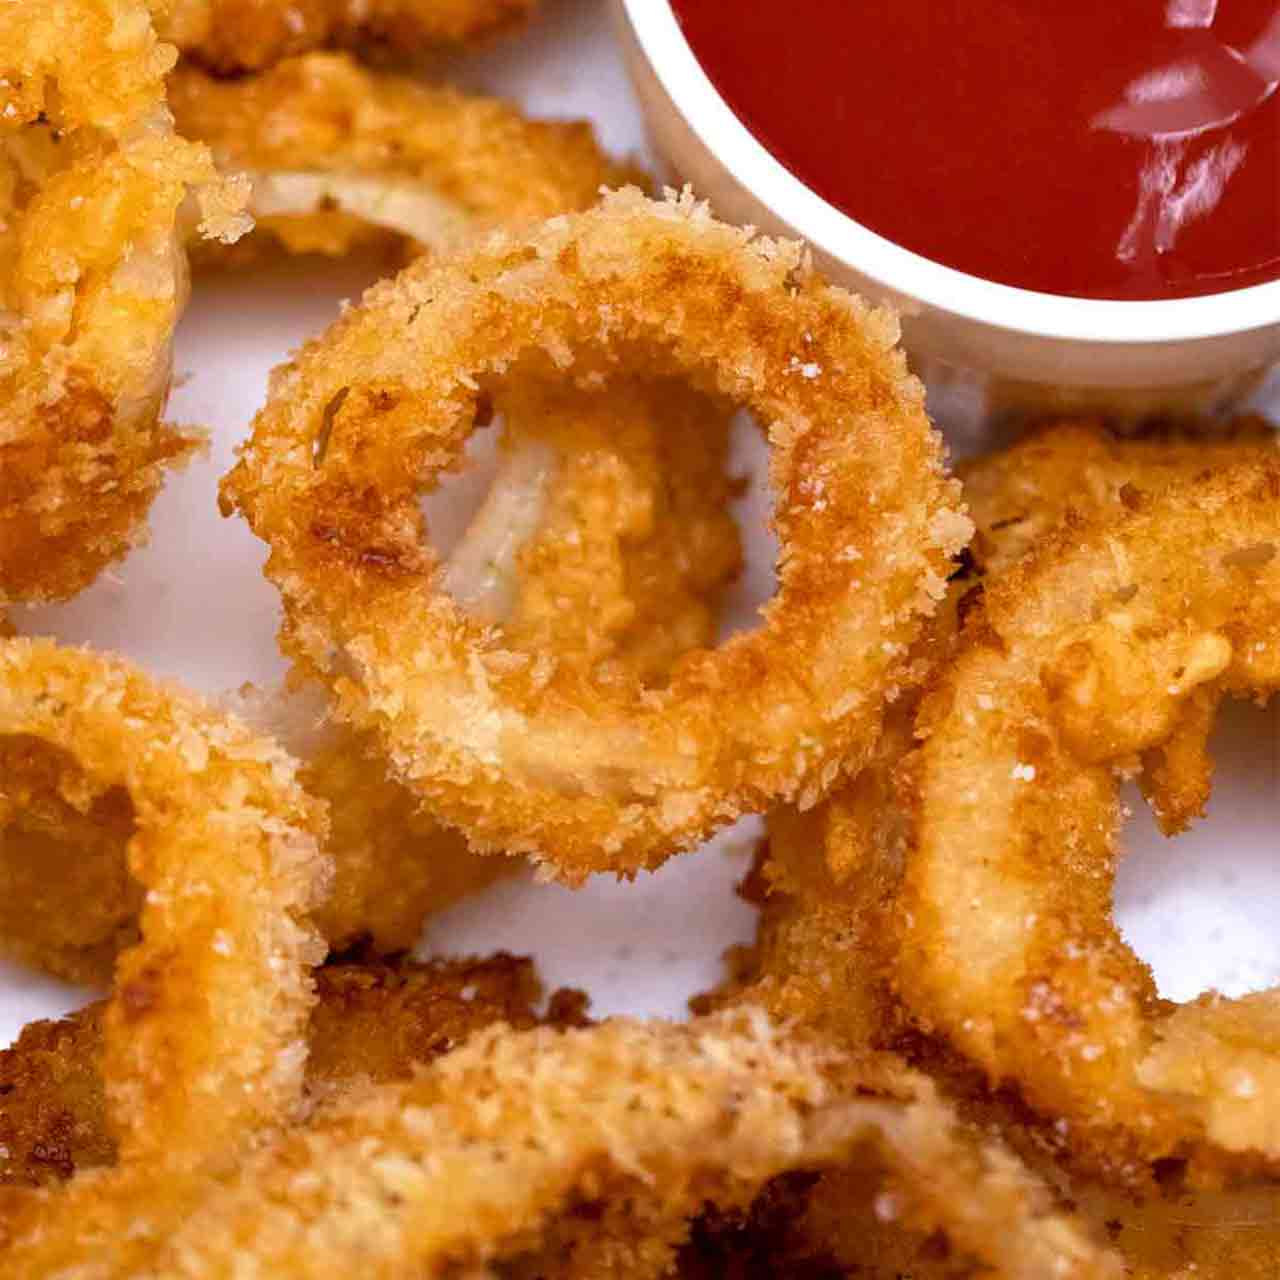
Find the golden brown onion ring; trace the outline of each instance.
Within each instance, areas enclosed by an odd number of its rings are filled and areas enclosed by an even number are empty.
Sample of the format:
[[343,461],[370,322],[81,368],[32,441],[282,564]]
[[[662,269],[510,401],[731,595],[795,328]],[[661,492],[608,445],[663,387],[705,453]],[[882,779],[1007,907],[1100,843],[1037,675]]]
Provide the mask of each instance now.
[[[110,1118],[119,1138],[119,1162],[109,1170],[82,1175],[57,1191],[8,1191],[0,1204],[0,1256],[5,1273],[13,1276],[118,1272],[166,1230],[214,1169],[233,1159],[259,1128],[285,1118],[300,1097],[306,1022],[314,997],[307,970],[323,952],[307,918],[325,887],[327,867],[317,848],[322,818],[295,782],[295,765],[278,747],[176,690],[161,688],[126,664],[40,642],[9,640],[0,645],[0,736],[38,739],[77,761],[89,793],[128,790],[137,827],[129,845],[129,869],[145,890],[139,945],[120,956],[113,996],[104,1016],[102,1067]],[[15,780],[5,774],[0,792],[8,792]]]
[[[908,657],[914,693],[899,699],[886,713],[885,728],[871,763],[830,802],[837,813],[816,820],[834,881],[857,893],[856,880],[867,875],[883,878],[886,867],[899,864],[909,824],[896,776],[903,759],[913,749],[919,690],[927,687],[929,675],[951,660],[964,614],[974,606],[984,588],[1022,561],[1067,520],[1101,520],[1122,515],[1140,496],[1235,465],[1280,457],[1280,435],[1269,423],[1242,418],[1215,436],[1175,434],[1138,439],[1119,439],[1090,421],[1066,421],[1042,426],[1013,447],[962,463],[957,470],[964,484],[963,497],[975,526],[967,570],[953,578],[948,598]],[[1205,810],[1213,772],[1206,745],[1216,712],[1218,699],[1202,690],[1190,698],[1174,735],[1144,756],[1140,784],[1165,835],[1177,834]]]
[[[415,962],[328,964],[315,970],[317,1000],[308,1024],[305,1091],[311,1105],[354,1083],[410,1079],[415,1070],[486,1026],[500,1022],[521,1030],[547,1022],[569,1026],[580,1018],[582,998],[575,993],[557,992],[545,1018],[534,1013],[542,991],[530,959],[501,954],[486,959]],[[55,1186],[83,1170],[115,1163],[118,1146],[110,1123],[100,1064],[106,1003],[100,1001],[62,1020],[30,1023],[12,1048],[0,1051],[0,1091],[5,1099],[0,1115],[0,1185]]]
[[135,0],[43,0],[38,4],[7,4],[0,8],[0,609],[8,601],[64,598],[81,589],[135,542],[166,467],[187,457],[197,441],[159,422],[171,375],[171,336],[186,295],[186,264],[177,229],[178,211],[192,190],[203,189],[207,202],[202,231],[232,239],[244,228],[229,190],[217,187],[208,149],[176,138],[164,98],[164,78],[173,50],[157,43],[145,6]]
[[188,1223],[161,1258],[163,1274],[211,1277],[282,1274],[325,1277],[353,1266],[388,1277],[432,1275],[527,1256],[567,1204],[639,1196],[651,1227],[683,1222],[706,1200],[729,1207],[749,1202],[765,1179],[792,1167],[822,1167],[862,1139],[878,1144],[906,1182],[918,1188],[918,1211],[978,1235],[998,1219],[1005,1231],[982,1245],[990,1258],[1011,1263],[1002,1274],[1024,1280],[1052,1274],[1079,1280],[1119,1276],[1110,1255],[1087,1242],[1046,1205],[1041,1190],[1009,1164],[984,1152],[961,1168],[945,1110],[927,1098],[913,1104],[838,1097],[839,1055],[775,1031],[758,1009],[746,1008],[684,1026],[617,1021],[579,1032],[483,1033],[410,1083],[351,1095],[246,1164]]
[[[689,197],[657,204],[624,190],[587,213],[553,219],[523,239],[500,235],[451,261],[415,264],[394,281],[375,286],[360,306],[274,376],[271,399],[223,492],[272,548],[267,570],[284,594],[286,651],[335,690],[341,716],[378,734],[399,774],[479,848],[531,853],[574,881],[594,870],[633,872],[692,844],[734,817],[784,799],[812,802],[867,759],[879,733],[882,700],[900,680],[899,659],[943,594],[949,558],[969,536],[915,382],[895,346],[895,322],[815,277],[800,246],[761,240],[718,223]],[[682,659],[663,689],[601,685],[510,648],[500,630],[479,627],[440,588],[438,560],[425,543],[416,494],[459,456],[483,396],[500,406],[504,377],[606,387],[618,375],[654,379],[685,376],[707,391],[751,407],[768,427],[781,544],[780,590],[757,631]]]
[[[909,1009],[998,1082],[1016,1083],[1032,1106],[1069,1124],[1077,1149],[1095,1148],[1115,1168],[1194,1150],[1247,1161],[1280,1157],[1270,1095],[1246,1063],[1233,1075],[1226,1023],[1183,1011],[1168,1017],[1145,965],[1124,944],[1109,915],[1119,822],[1118,779],[1184,728],[1186,707],[1197,696],[1270,695],[1280,684],[1280,466],[1260,462],[1185,482],[1152,497],[1134,494],[1135,510],[1122,520],[1067,527],[987,591],[984,613],[960,658],[944,673],[921,716],[924,745],[910,768],[919,801],[899,909],[901,932],[896,984]],[[1190,1072],[1179,1042],[1194,1022],[1193,1050],[1204,1070]],[[1264,1035],[1259,1070],[1278,1053]]]
[[1058,527],[1069,511],[1086,520],[1122,511],[1133,489],[1152,493],[1174,482],[1249,460],[1280,459],[1280,431],[1257,417],[1236,419],[1226,430],[1159,434],[1135,438],[1116,437],[1089,420],[1052,423],[1037,429],[1012,447],[961,463],[956,470],[964,485],[964,495],[978,531],[970,549],[978,570],[987,574],[1010,570]]
[[538,0],[158,0],[163,34],[188,56],[222,73],[261,69],[285,57],[330,45],[387,49],[400,55],[412,55],[434,46],[470,44],[521,24],[534,10]]
[[[660,684],[680,653],[713,642],[719,593],[739,565],[738,534],[728,509],[727,414],[681,386],[636,387],[601,393],[528,394],[509,408],[494,490],[449,559],[446,585],[473,615],[504,624],[521,644],[553,654],[555,662],[609,682],[629,677]],[[331,947],[341,950],[363,939],[384,955],[408,950],[419,939],[424,920],[517,868],[519,861],[472,854],[464,838],[433,820],[417,795],[392,778],[371,737],[331,721],[321,689],[267,692],[246,687],[225,704],[298,758],[303,788],[329,806],[330,824],[325,850],[334,862],[333,889],[314,920]],[[0,809],[0,949],[66,979],[108,986],[116,952],[135,940],[141,889],[128,873],[124,852],[134,821],[127,796],[87,794],[73,762],[31,742],[0,745],[0,764],[13,752],[23,790]]]
[[195,247],[198,262],[255,257],[271,239],[289,251],[343,255],[362,245],[407,238],[417,249],[443,250],[477,233],[595,204],[601,189],[645,180],[635,167],[613,163],[600,149],[588,122],[532,121],[506,102],[365,68],[342,54],[315,54],[292,59],[254,77],[221,82],[192,66],[180,65],[169,78],[170,99],[180,133],[209,144],[222,169],[248,174],[256,232],[231,250]]

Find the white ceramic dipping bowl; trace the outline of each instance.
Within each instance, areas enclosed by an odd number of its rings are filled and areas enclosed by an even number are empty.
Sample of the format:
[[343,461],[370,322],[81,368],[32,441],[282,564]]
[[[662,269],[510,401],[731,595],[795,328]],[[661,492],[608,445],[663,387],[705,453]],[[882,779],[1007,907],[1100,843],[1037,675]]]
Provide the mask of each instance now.
[[904,344],[929,389],[933,415],[958,434],[958,445],[970,431],[980,436],[1002,417],[1079,411],[1098,412],[1122,421],[1221,413],[1238,404],[1280,358],[1280,281],[1215,295],[1170,301],[1097,301],[1046,294],[1002,285],[937,264],[874,233],[820,197],[778,162],[740,121],[714,87],[683,36],[669,0],[614,0],[629,65],[654,144],[678,181],[687,182],[726,219],[807,241],[828,278],[896,309],[902,318]]

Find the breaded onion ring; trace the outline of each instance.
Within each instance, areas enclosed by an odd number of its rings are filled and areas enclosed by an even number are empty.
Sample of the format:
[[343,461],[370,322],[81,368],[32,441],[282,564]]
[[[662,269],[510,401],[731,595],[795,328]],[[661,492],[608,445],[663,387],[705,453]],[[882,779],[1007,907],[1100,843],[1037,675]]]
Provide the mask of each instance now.
[[[726,469],[729,417],[709,401],[679,386],[618,386],[611,394],[566,391],[524,394],[509,405],[497,476],[490,496],[449,559],[445,583],[473,616],[504,624],[521,645],[553,653],[555,663],[607,682],[630,678],[659,685],[682,652],[714,641],[718,596],[740,563],[738,532],[726,505],[731,488]],[[372,737],[331,721],[321,689],[290,692],[244,688],[225,704],[298,758],[303,788],[329,806],[330,826],[324,850],[334,862],[333,888],[314,921],[334,950],[365,940],[383,955],[410,949],[420,937],[424,919],[518,868],[520,861],[475,855],[461,835],[435,822],[416,794],[391,777]],[[88,796],[72,761],[59,758],[39,743],[0,745],[21,758],[22,795],[0,810],[0,950],[69,980],[108,985],[117,950],[135,941],[141,889],[127,871],[124,851],[134,820],[126,795]]]
[[[408,238],[417,249],[443,250],[473,234],[595,204],[600,188],[644,180],[634,167],[612,163],[599,147],[589,122],[529,121],[513,104],[362,67],[344,54],[315,54],[289,60],[257,76],[233,81],[215,80],[193,66],[179,66],[169,78],[169,95],[180,132],[209,144],[222,169],[248,174],[256,232],[229,252],[233,261],[273,240],[289,251],[342,255],[362,245]],[[226,260],[227,250],[209,249],[196,258]]]
[[[8,1190],[0,1203],[0,1264],[7,1275],[102,1274],[123,1268],[172,1222],[214,1168],[234,1158],[259,1128],[286,1117],[301,1093],[305,1025],[314,997],[306,971],[323,953],[307,919],[325,884],[327,868],[316,846],[322,818],[294,781],[294,764],[278,747],[176,690],[159,687],[126,664],[40,642],[12,640],[0,644],[0,736],[38,739],[77,761],[89,792],[129,791],[137,829],[129,844],[130,870],[145,889],[140,944],[120,956],[114,993],[104,1016],[102,1069],[120,1156],[114,1168],[83,1175],[55,1192]],[[8,794],[15,778],[0,775],[0,794]]]
[[[542,990],[530,960],[501,953],[486,959],[436,960],[425,962],[327,964],[315,970],[317,1000],[308,1024],[305,1090],[310,1106],[353,1084],[410,1079],[416,1068],[447,1052],[480,1029],[498,1022],[522,1030],[544,1023],[571,1025],[580,1020],[583,996],[557,991],[545,1018],[534,1013]],[[13,1046],[0,1052],[0,1185],[56,1186],[84,1170],[115,1163],[118,1148],[109,1118],[100,1064],[106,1003],[100,1001],[60,1020],[30,1023]]]
[[407,56],[434,46],[470,44],[521,24],[535,9],[538,0],[159,0],[162,33],[189,57],[223,73],[261,69],[285,57],[328,46],[382,48]]
[[[434,1275],[498,1261],[520,1263],[567,1205],[638,1197],[648,1224],[681,1223],[706,1200],[729,1207],[749,1202],[765,1179],[793,1167],[821,1168],[863,1138],[879,1145],[907,1180],[919,1177],[921,1211],[947,1220],[983,1217],[982,1200],[964,1208],[954,1192],[975,1190],[967,1169],[949,1171],[939,1158],[955,1157],[936,1104],[840,1099],[829,1075],[840,1070],[840,1056],[774,1031],[759,1011],[748,1008],[683,1027],[618,1021],[580,1032],[483,1033],[410,1083],[353,1095],[245,1164],[232,1181],[192,1217],[161,1258],[161,1273],[202,1277],[327,1276],[350,1269],[388,1277]],[[1039,1244],[1024,1249],[1042,1268],[1007,1269],[1009,1277],[1109,1277],[1119,1275],[1109,1258],[1051,1214],[1040,1219]],[[994,1257],[1018,1257],[1037,1192],[1010,1169],[992,1165],[979,1189],[1005,1191],[998,1208],[1008,1236],[990,1247]]]
[[[887,869],[900,864],[909,824],[906,804],[901,804],[896,773],[914,744],[919,691],[927,686],[929,676],[952,658],[963,617],[978,601],[984,588],[1022,561],[1067,520],[1100,520],[1121,515],[1143,494],[1154,494],[1180,480],[1189,481],[1232,465],[1280,458],[1280,434],[1262,419],[1242,418],[1214,436],[1180,433],[1137,439],[1118,438],[1089,420],[1048,423],[1008,449],[961,463],[956,471],[964,483],[963,497],[976,529],[965,569],[952,580],[949,596],[907,658],[914,690],[886,711],[884,732],[869,765],[830,801],[833,812],[808,824],[810,836],[825,846],[829,872],[838,884],[858,893],[857,880],[868,875],[882,880]],[[1139,782],[1162,831],[1174,835],[1205,811],[1213,770],[1206,746],[1219,700],[1200,690],[1189,699],[1176,733],[1145,755]],[[785,812],[777,816],[777,829],[794,823]]]
[[[145,6],[135,0],[45,0],[0,5],[0,602],[65,598],[79,590],[134,543],[166,467],[187,458],[197,441],[158,422],[171,378],[171,335],[186,294],[186,265],[176,225],[180,207],[193,190],[216,179],[207,148],[177,139],[164,100],[164,75],[172,61],[172,49],[157,43]],[[242,229],[225,189],[208,188],[224,206],[209,205],[202,230],[232,238]]]
[[[385,955],[408,951],[420,938],[424,920],[514,869],[516,861],[473,854],[462,837],[431,820],[413,794],[386,775],[385,765],[347,728],[327,723],[323,696],[267,694],[248,687],[223,704],[263,734],[278,741],[299,760],[299,781],[307,793],[327,805],[330,825],[323,849],[333,863],[332,889],[314,914],[314,923],[335,951],[363,942]],[[29,738],[0,741],[0,770],[10,779],[6,794],[0,797],[0,952],[69,981],[108,987],[118,951],[137,942],[143,888],[129,872],[126,851],[135,829],[134,807],[123,789],[99,792],[87,786],[75,759]]]
[[1010,448],[960,463],[956,470],[963,483],[965,500],[977,529],[970,551],[977,568],[984,574],[1005,572],[1027,556],[1070,512],[1085,520],[1121,511],[1134,487],[1148,493],[1242,461],[1280,459],[1280,432],[1261,418],[1240,418],[1218,432],[1159,434],[1135,438],[1116,437],[1089,420],[1058,422],[1042,426]]
[[[898,660],[944,592],[949,558],[969,536],[915,380],[907,374],[893,320],[815,277],[800,246],[757,239],[717,222],[689,197],[657,204],[626,190],[587,213],[554,219],[522,240],[500,235],[452,261],[417,264],[367,293],[364,303],[274,376],[270,400],[223,492],[272,548],[266,571],[283,591],[286,652],[333,687],[341,716],[379,735],[398,773],[480,849],[531,853],[574,882],[594,870],[629,872],[654,865],[739,815],[787,799],[811,802],[866,760],[879,732],[883,697],[896,687]],[[708,391],[753,409],[768,426],[781,543],[780,590],[757,631],[682,659],[663,689],[595,683],[509,647],[500,630],[478,626],[441,590],[437,559],[426,544],[416,495],[458,457],[483,395],[500,405],[503,376],[605,387],[618,374],[652,380],[683,375]]]
[[1119,521],[1067,526],[986,592],[985,614],[921,713],[922,748],[910,766],[917,807],[898,913],[902,929],[895,981],[908,1008],[998,1082],[1015,1082],[1034,1107],[1069,1124],[1076,1149],[1094,1148],[1115,1167],[1190,1151],[1274,1162],[1280,1155],[1274,1092],[1261,1087],[1275,1070],[1277,1043],[1255,1029],[1246,1054],[1229,1049],[1237,1016],[1173,1013],[1158,1001],[1150,972],[1123,942],[1109,915],[1120,813],[1117,781],[1181,731],[1195,699],[1270,694],[1280,685],[1280,465],[1259,462],[1183,483],[1150,498],[1135,492],[1132,513]]

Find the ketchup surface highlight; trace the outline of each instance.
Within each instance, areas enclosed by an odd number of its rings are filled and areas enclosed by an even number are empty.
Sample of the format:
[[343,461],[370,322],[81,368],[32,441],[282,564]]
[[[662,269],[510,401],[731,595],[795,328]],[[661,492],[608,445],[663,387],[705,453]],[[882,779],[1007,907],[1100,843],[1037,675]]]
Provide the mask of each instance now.
[[1100,299],[1165,299],[1223,292],[1280,278],[1280,3],[1270,0],[814,0],[672,0],[688,41],[713,83],[749,130],[805,184],[869,229],[930,259],[989,280],[1049,293]]

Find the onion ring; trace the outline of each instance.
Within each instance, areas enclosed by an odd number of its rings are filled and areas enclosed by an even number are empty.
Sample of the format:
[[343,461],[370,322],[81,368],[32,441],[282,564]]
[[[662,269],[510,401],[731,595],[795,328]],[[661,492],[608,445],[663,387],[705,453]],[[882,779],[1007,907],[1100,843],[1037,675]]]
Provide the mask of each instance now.
[[[573,1026],[582,1017],[577,993],[557,992],[544,1019],[534,1013],[542,991],[530,959],[499,954],[487,959],[425,962],[327,964],[314,971],[318,997],[308,1025],[305,1091],[310,1107],[355,1083],[411,1079],[415,1069],[446,1052],[480,1029],[499,1022],[522,1030],[544,1023]],[[0,1185],[56,1186],[84,1170],[115,1163],[117,1143],[109,1121],[100,1063],[106,1002],[98,1002],[60,1020],[29,1024],[13,1047],[0,1051],[0,1090],[6,1100],[0,1118]]]
[[170,101],[181,133],[209,144],[222,169],[247,174],[256,232],[231,248],[193,246],[197,262],[255,261],[272,242],[292,253],[345,254],[358,247],[408,239],[416,249],[444,250],[480,232],[595,204],[601,188],[644,180],[633,166],[612,163],[600,149],[588,122],[531,121],[505,101],[364,68],[342,54],[315,54],[292,59],[258,75],[234,81],[216,80],[195,67],[179,66],[169,78]]
[[219,186],[207,148],[176,138],[164,101],[164,77],[173,51],[157,43],[145,6],[135,0],[44,0],[39,4],[6,4],[0,12],[0,422],[0,601],[61,599],[75,593],[133,545],[166,467],[187,458],[198,441],[158,422],[170,381],[172,329],[185,300],[186,267],[177,226],[179,208],[193,190],[206,198],[202,232],[233,239],[243,228],[231,189]]
[[[740,561],[737,528],[726,508],[728,417],[708,401],[681,387],[634,387],[599,393],[526,394],[509,408],[497,476],[490,497],[452,554],[446,573],[448,587],[473,615],[504,624],[522,644],[554,654],[554,662],[607,682],[629,677],[660,684],[681,652],[713,641],[718,594]],[[330,826],[324,850],[334,862],[333,888],[314,921],[335,951],[365,940],[382,955],[403,952],[417,943],[425,919],[519,867],[518,860],[474,855],[463,837],[434,821],[417,796],[390,777],[371,737],[330,722],[320,689],[265,692],[247,686],[224,705],[298,758],[303,788],[329,806]],[[133,814],[124,794],[88,794],[71,760],[52,755],[38,743],[9,744],[23,787],[0,811],[0,950],[69,980],[107,986],[117,951],[136,940],[141,888],[128,873],[125,852]]]
[[[727,415],[683,387],[634,387],[599,393],[527,394],[508,410],[498,473],[490,497],[452,554],[445,577],[449,588],[473,615],[504,624],[521,643],[606,683],[629,677],[660,684],[680,653],[714,639],[717,596],[739,565],[738,532],[727,509]],[[324,851],[334,860],[333,889],[314,920],[335,951],[365,940],[382,955],[403,952],[417,943],[425,919],[518,868],[518,860],[474,855],[463,837],[434,821],[416,795],[390,777],[373,741],[331,721],[319,689],[266,692],[246,687],[224,704],[298,758],[302,786],[329,806],[330,828]],[[125,795],[88,794],[72,762],[35,743],[9,744],[23,791],[0,809],[0,950],[69,980],[107,986],[118,950],[136,940],[141,888],[128,873],[125,852],[133,815]]]
[[[744,1009],[684,1027],[616,1021],[580,1032],[485,1032],[408,1084],[354,1095],[245,1163],[235,1179],[190,1219],[161,1260],[164,1274],[199,1276],[282,1274],[325,1277],[348,1266],[375,1268],[384,1276],[443,1274],[449,1266],[473,1266],[525,1256],[561,1206],[576,1195],[589,1201],[641,1193],[650,1222],[683,1222],[704,1201],[731,1206],[749,1202],[765,1179],[791,1167],[822,1167],[863,1137],[879,1142],[908,1176],[920,1178],[922,1211],[964,1218],[939,1155],[953,1156],[935,1105],[838,1099],[824,1076],[840,1067],[839,1054],[778,1035],[757,1010]],[[1117,1277],[1113,1261],[1052,1215],[1036,1214],[1034,1187],[1004,1168],[990,1167],[983,1188],[1002,1189],[1001,1220],[1015,1227],[993,1252],[1040,1263],[1005,1273],[1012,1276]],[[955,1179],[971,1195],[974,1183],[957,1169]],[[1024,1220],[1040,1224],[1024,1236],[1018,1228]],[[306,1168],[305,1192],[298,1182],[297,1169]]]
[[161,31],[188,56],[223,74],[260,69],[288,56],[327,46],[378,47],[408,56],[434,46],[472,44],[519,25],[534,11],[538,0],[166,0]]
[[[948,559],[968,536],[916,383],[906,372],[892,320],[813,277],[799,246],[758,240],[717,223],[688,197],[657,204],[623,190],[591,212],[554,219],[523,240],[501,235],[451,262],[417,264],[369,292],[363,304],[275,376],[271,398],[223,492],[272,548],[267,570],[285,598],[285,651],[335,689],[340,716],[379,734],[398,773],[480,849],[529,853],[574,882],[595,869],[632,873],[692,844],[738,815],[789,798],[811,802],[867,759],[879,732],[881,697],[894,689],[899,655],[944,593]],[[648,378],[686,373],[726,399],[747,402],[769,425],[783,554],[780,593],[758,631],[683,659],[661,691],[556,678],[468,619],[440,589],[435,557],[422,541],[416,493],[458,455],[482,395],[513,365],[546,382],[564,368],[580,387],[600,382],[643,357]],[[314,464],[315,440],[330,416],[326,461]]]
[[[1109,916],[1119,811],[1116,776],[1183,729],[1187,701],[1197,695],[1267,695],[1280,686],[1280,466],[1260,462],[1182,483],[1152,497],[1134,495],[1135,512],[1120,520],[1062,530],[1029,561],[988,589],[983,620],[921,713],[924,744],[909,771],[919,802],[901,897],[896,986],[910,1010],[996,1081],[1016,1081],[1032,1106],[1071,1125],[1077,1149],[1092,1149],[1114,1168],[1191,1152],[1246,1163],[1280,1157],[1265,1091],[1252,1097],[1226,1068],[1229,1053],[1203,1051],[1220,1039],[1210,1019],[1160,1008],[1149,972],[1122,941]],[[1205,1069],[1194,1081],[1178,1067],[1180,1030],[1193,1024]],[[1235,1081],[1241,1108],[1220,1094]]]
[[[1091,421],[1065,421],[1044,425],[1012,447],[958,465],[964,500],[976,528],[965,568],[953,578],[948,598],[907,657],[911,692],[887,709],[884,730],[871,763],[830,802],[835,811],[789,832],[797,820],[782,810],[770,828],[785,849],[816,841],[825,848],[831,884],[806,897],[833,903],[832,889],[858,894],[858,880],[867,876],[880,880],[903,859],[910,826],[908,804],[901,803],[897,772],[914,745],[919,696],[932,675],[952,659],[965,614],[973,609],[984,588],[1033,554],[1065,521],[1100,520],[1123,514],[1144,493],[1153,495],[1178,480],[1189,481],[1229,466],[1280,457],[1280,434],[1262,419],[1240,419],[1214,436],[1183,433],[1137,439],[1118,438]],[[1144,755],[1139,783],[1164,834],[1175,835],[1205,810],[1213,772],[1206,745],[1219,700],[1201,690],[1188,699],[1176,733]]]
[[299,1098],[304,1051],[302,1037],[314,996],[305,971],[323,952],[305,919],[324,888],[327,868],[316,847],[321,815],[294,782],[294,765],[280,749],[179,692],[158,687],[126,664],[40,642],[9,640],[0,645],[0,735],[35,738],[75,758],[92,790],[128,789],[138,826],[129,848],[130,869],[146,890],[140,945],[120,956],[114,995],[104,1016],[103,1071],[111,1117],[120,1139],[119,1162],[110,1170],[78,1177],[57,1192],[7,1191],[0,1220],[1,1259],[10,1275],[50,1275],[88,1264],[123,1267],[153,1232],[170,1230],[171,1219],[217,1165],[233,1157],[262,1125],[276,1123]]
[[985,574],[1006,572],[1027,556],[1071,511],[1076,518],[1091,519],[1122,510],[1133,486],[1150,493],[1175,482],[1253,459],[1280,458],[1280,433],[1262,418],[1240,418],[1211,435],[1206,426],[1199,430],[1132,438],[1116,437],[1089,420],[1054,422],[1038,429],[1012,447],[958,464],[957,472],[964,484],[964,496],[978,530],[970,549],[976,567]]

